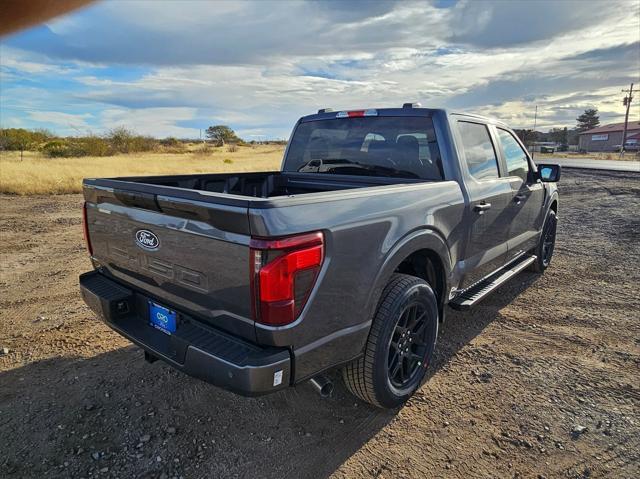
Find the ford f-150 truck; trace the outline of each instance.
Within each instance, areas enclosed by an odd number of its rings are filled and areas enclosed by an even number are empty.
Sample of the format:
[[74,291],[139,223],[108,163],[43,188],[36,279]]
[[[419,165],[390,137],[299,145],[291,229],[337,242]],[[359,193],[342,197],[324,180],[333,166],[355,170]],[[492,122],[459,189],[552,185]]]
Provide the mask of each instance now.
[[160,359],[183,372],[243,395],[271,393],[310,380],[323,393],[332,387],[324,373],[339,367],[350,392],[381,408],[399,407],[420,386],[433,355],[439,327],[447,307],[468,309],[525,267],[541,273],[549,265],[554,247],[557,220],[559,165],[535,165],[523,144],[506,124],[484,117],[406,104],[402,107],[345,111],[322,110],[298,120],[284,154],[281,171],[252,173],[205,174],[84,180],[84,234],[94,270],[79,277],[83,300],[113,329],[141,347],[149,361]]

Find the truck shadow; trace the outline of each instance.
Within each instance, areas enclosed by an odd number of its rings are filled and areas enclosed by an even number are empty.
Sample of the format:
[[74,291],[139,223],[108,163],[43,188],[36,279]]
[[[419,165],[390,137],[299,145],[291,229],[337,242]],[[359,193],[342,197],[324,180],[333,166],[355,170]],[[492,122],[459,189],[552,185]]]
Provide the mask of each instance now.
[[[380,411],[354,399],[334,373],[336,389],[331,399],[322,399],[306,384],[273,395],[256,398],[239,397],[178,373],[160,362],[151,365],[144,362],[140,349],[129,346],[87,358],[77,357],[52,358],[0,373],[0,424],[1,434],[0,477],[86,477],[108,468],[109,474],[121,477],[230,477],[327,477],[394,418],[398,411]],[[467,344],[500,315],[500,309],[537,280],[535,275],[523,274],[513,283],[505,286],[477,309],[466,313],[448,312],[447,322],[441,332],[439,346],[429,374],[436,375]],[[428,382],[422,389],[428,391]]]

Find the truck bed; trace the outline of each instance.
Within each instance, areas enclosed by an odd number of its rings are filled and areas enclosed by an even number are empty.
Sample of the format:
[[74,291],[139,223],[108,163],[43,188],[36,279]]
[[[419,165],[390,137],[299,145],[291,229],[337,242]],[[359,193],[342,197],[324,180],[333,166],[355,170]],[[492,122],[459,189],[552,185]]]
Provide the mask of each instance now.
[[[420,180],[397,178],[356,177],[349,175],[292,173],[276,171],[276,172],[183,175],[161,176],[128,177],[96,180],[86,180],[85,184],[108,185],[114,187],[132,188],[158,192],[157,187],[160,186],[201,192],[214,193],[236,197],[259,198],[269,198],[368,187],[372,186],[420,182],[425,180]],[[145,189],[145,185],[153,186]]]

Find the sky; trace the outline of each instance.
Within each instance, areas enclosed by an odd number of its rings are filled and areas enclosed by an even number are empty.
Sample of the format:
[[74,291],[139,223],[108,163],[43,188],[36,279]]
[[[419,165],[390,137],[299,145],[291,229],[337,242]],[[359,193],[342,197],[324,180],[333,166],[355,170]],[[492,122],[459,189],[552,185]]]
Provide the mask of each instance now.
[[[161,137],[198,138],[200,130],[214,124],[229,124],[243,139],[287,138],[297,118],[328,106],[336,110],[400,106],[406,102],[419,102],[426,107],[443,107],[494,116],[517,128],[533,128],[536,104],[538,108],[537,130],[576,125],[575,118],[587,108],[597,107],[603,124],[624,120],[621,90],[634,81],[640,89],[640,0],[530,1],[438,0],[420,1],[162,1],[102,1],[68,15],[0,39],[0,127],[45,128],[64,136],[106,133],[110,129],[122,125],[143,134]],[[636,96],[630,118],[640,120],[640,92]]]

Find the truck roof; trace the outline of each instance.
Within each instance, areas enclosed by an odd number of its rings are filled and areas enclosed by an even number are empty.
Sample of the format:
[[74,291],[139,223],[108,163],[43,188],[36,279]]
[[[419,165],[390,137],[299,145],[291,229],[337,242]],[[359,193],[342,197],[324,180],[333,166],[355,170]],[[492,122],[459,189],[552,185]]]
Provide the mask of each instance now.
[[353,116],[369,116],[366,112],[372,112],[371,116],[433,116],[436,112],[447,116],[452,115],[462,115],[479,119],[487,122],[504,124],[503,122],[494,118],[467,112],[450,110],[443,108],[428,108],[409,106],[405,106],[400,108],[369,108],[342,110],[323,109],[314,114],[304,116],[299,120],[302,122],[339,118],[350,113],[358,113]]

